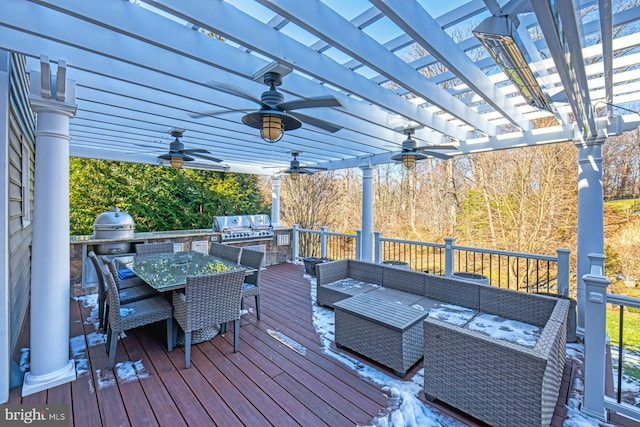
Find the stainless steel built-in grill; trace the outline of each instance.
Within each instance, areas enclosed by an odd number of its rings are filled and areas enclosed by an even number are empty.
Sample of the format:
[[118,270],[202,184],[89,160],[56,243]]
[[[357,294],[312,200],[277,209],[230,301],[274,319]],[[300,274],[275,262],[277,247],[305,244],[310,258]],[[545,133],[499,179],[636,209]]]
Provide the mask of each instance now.
[[222,216],[214,217],[213,224],[214,231],[221,233],[220,238],[221,242],[271,240],[274,234],[269,216],[265,214],[257,214],[255,215],[246,215]]

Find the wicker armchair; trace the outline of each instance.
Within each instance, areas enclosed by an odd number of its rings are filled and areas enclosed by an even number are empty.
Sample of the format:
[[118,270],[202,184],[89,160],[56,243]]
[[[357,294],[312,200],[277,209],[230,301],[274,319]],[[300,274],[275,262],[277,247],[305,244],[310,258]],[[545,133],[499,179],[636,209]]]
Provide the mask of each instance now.
[[[258,251],[250,250],[245,248],[242,251],[240,259],[240,264],[257,270],[254,273],[244,278],[243,289],[242,293],[243,301],[245,297],[254,296],[255,298],[256,311],[257,319],[260,320],[260,280],[261,268],[265,253]],[[244,308],[243,302],[240,307]]]
[[163,253],[170,253],[174,252],[173,243],[171,242],[162,242],[160,243],[155,243],[137,244],[135,247],[136,255],[143,255]]
[[242,249],[241,247],[232,246],[215,242],[212,242],[209,250],[209,254],[216,257],[231,261],[237,264],[239,260]]
[[185,368],[190,368],[191,332],[214,325],[219,325],[227,322],[234,321],[234,352],[238,351],[240,324],[240,310],[243,276],[244,278],[244,270],[239,270],[204,276],[188,276],[184,292],[173,291],[174,318],[185,333],[184,341],[185,351]]
[[131,302],[125,304],[121,302],[114,278],[108,268],[103,268],[104,274],[108,287],[108,298],[110,309],[108,316],[107,335],[106,346],[109,362],[108,368],[113,369],[115,362],[117,343],[120,333],[141,326],[154,323],[166,319],[168,351],[172,351],[173,347],[173,322],[172,317],[173,309],[171,305],[163,296],[159,295],[155,297]]

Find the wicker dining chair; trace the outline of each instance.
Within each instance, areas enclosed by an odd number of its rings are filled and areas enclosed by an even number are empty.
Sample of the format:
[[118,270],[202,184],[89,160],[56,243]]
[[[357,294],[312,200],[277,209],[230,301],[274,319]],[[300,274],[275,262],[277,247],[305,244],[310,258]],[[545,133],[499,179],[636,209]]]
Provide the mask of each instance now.
[[159,243],[153,243],[137,244],[135,247],[136,255],[143,255],[163,253],[170,253],[174,252],[173,242],[161,242]]
[[113,269],[109,267],[111,272],[114,276],[118,289],[121,290],[128,288],[147,284],[145,282],[134,274],[129,269],[122,265],[120,261],[115,258],[111,258],[107,256],[102,256],[102,260],[104,265],[109,266],[114,261]]
[[240,256],[242,249],[241,247],[232,246],[215,242],[212,242],[209,250],[209,254],[216,257],[231,261],[237,264],[239,262]]
[[[100,330],[104,330],[106,322],[107,302],[107,288],[103,271],[98,258],[94,252],[90,251],[87,255],[91,261],[96,273],[98,284],[98,306],[99,328]],[[159,294],[141,281],[139,285],[129,286],[124,289],[119,289],[120,299],[122,303],[126,303],[155,296]]]
[[[140,278],[136,277],[125,279],[120,279],[119,275],[120,269],[118,269],[116,260],[110,260],[105,265],[113,277],[118,290],[121,303],[127,303],[149,298],[155,297],[161,294],[148,285]],[[108,299],[104,311],[104,320],[108,319],[110,306],[109,306]]]
[[203,276],[188,276],[184,291],[173,291],[173,297],[174,317],[178,324],[184,332],[185,362],[185,368],[190,368],[191,332],[200,329],[223,324],[234,321],[234,352],[238,352],[240,327],[240,308],[244,270],[239,270]]
[[[240,259],[240,265],[252,268],[256,270],[253,274],[246,276],[244,280],[242,296],[244,301],[244,297],[255,296],[256,313],[258,321],[261,317],[260,304],[260,285],[261,269],[263,261],[265,255],[264,252],[243,248]],[[245,308],[243,302],[241,304],[241,308]]]
[[166,319],[168,352],[171,352],[173,348],[173,306],[161,295],[154,297],[126,303],[121,302],[114,278],[108,268],[103,268],[104,274],[108,287],[108,297],[110,309],[108,315],[106,347],[109,360],[108,369],[114,369],[117,345],[120,334],[127,330],[161,321]]

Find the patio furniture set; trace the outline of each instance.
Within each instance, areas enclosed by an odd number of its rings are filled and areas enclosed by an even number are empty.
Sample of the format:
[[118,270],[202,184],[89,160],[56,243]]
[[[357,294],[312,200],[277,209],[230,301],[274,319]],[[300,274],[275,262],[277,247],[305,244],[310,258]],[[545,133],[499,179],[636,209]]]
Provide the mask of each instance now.
[[[352,350],[390,368],[402,378],[416,362],[424,357],[424,394],[428,400],[438,399],[492,425],[499,426],[528,425],[550,425],[560,387],[565,360],[566,331],[570,300],[519,292],[446,277],[347,259],[317,265],[317,303],[335,309],[335,344]],[[508,335],[515,321],[535,331],[529,342],[520,342],[517,335]],[[490,333],[481,327],[487,319],[498,326],[500,335]]]
[[[243,297],[255,296],[257,313],[260,318],[259,298],[260,268],[265,253],[247,249],[235,248],[231,250],[229,246],[213,243],[209,255],[190,251],[173,253],[173,246],[171,242],[135,246],[137,254],[118,257],[103,257],[103,266],[93,251],[88,254],[96,271],[98,279],[98,304],[99,328],[107,333],[107,351],[109,358],[109,368],[114,368],[117,343],[120,333],[130,329],[167,319],[167,336],[168,350],[172,351],[177,341],[177,326],[184,332],[185,368],[190,368],[190,347],[192,343],[203,341],[202,337],[215,328],[215,334],[208,334],[207,340],[216,335],[220,325],[225,331],[229,322],[234,322],[234,352],[238,352],[240,323]],[[165,292],[171,292],[170,297],[165,298]]]

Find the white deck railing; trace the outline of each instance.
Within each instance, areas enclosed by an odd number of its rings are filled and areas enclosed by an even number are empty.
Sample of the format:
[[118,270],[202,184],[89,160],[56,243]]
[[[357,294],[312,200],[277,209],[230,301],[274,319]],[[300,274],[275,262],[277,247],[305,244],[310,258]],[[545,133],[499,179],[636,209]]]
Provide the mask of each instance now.
[[[628,366],[625,368],[625,342],[624,338],[625,334],[625,330],[629,333],[629,328],[625,328],[624,315],[627,308],[633,308],[640,309],[640,298],[632,297],[621,295],[606,293],[606,303],[619,306],[618,334],[617,338],[618,344],[617,350],[610,351],[617,354],[617,363],[613,365],[616,369],[617,375],[613,378],[614,382],[615,393],[614,397],[605,396],[604,401],[604,405],[607,409],[637,420],[640,419],[640,408],[624,402],[622,400],[625,375],[637,381],[639,379],[634,374],[637,370],[637,366]],[[632,355],[632,360],[629,364],[637,363]],[[637,347],[634,351],[638,351]]]

